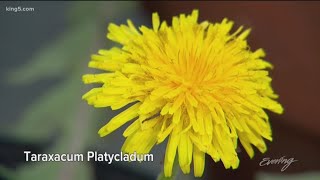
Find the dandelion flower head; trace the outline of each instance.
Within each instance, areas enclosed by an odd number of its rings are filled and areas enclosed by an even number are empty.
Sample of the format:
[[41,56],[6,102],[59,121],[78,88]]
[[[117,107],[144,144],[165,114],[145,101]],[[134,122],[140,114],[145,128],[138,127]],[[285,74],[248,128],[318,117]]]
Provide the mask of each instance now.
[[120,44],[120,48],[116,47],[106,50],[102,49],[92,56],[88,66],[105,72],[98,74],[87,74],[83,76],[84,83],[102,83],[101,87],[94,88],[82,96],[93,107],[109,107],[113,110],[129,107],[114,117],[103,127],[98,132],[101,137],[106,136],[126,123],[131,123],[122,135],[126,138],[122,148],[122,152],[143,154],[149,153],[152,147],[168,139],[166,149],[164,163],[164,174],[169,178],[172,174],[172,168],[176,156],[183,172],[188,174],[193,161],[193,170],[196,177],[202,176],[205,164],[205,154],[209,154],[216,163],[221,160],[225,168],[238,168],[239,160],[236,149],[238,140],[252,159],[254,155],[253,145],[261,152],[265,152],[267,148],[264,139],[272,141],[272,134],[266,109],[281,114],[283,110],[282,106],[275,100],[277,96],[272,89],[271,82],[267,68],[273,68],[271,64],[263,59],[266,53],[261,49],[254,51],[250,50],[246,39],[251,29],[243,30],[242,26],[232,33],[233,22],[225,18],[221,22],[213,23],[206,21],[198,23],[198,11],[194,10],[190,15],[183,14],[173,18],[170,26],[165,21],[161,22],[157,13],[152,13],[152,28],[142,26],[137,29],[129,19],[126,25],[119,26],[112,23],[108,26],[107,38]]

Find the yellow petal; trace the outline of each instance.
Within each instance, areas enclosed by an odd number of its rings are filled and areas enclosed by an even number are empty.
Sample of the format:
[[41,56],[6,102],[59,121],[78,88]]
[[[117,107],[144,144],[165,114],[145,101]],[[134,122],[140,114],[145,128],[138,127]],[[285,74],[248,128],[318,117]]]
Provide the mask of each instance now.
[[178,144],[180,139],[179,135],[171,134],[168,141],[165,156],[164,169],[164,173],[165,177],[171,177],[172,175],[172,171],[173,165],[175,158]]
[[242,145],[245,149],[250,158],[252,159],[254,155],[254,151],[251,145],[248,140],[244,137],[243,136],[243,139],[241,135],[238,136],[241,138],[239,138]]
[[193,145],[190,139],[187,134],[188,133],[182,133],[178,148],[179,160],[179,164],[182,169],[182,170],[184,174],[188,174],[190,171],[190,166],[192,159]]
[[128,137],[125,142],[122,148],[122,151],[128,153],[132,153],[136,152],[138,154],[142,154],[149,153],[151,149],[155,144],[157,139],[157,134],[159,130],[159,128],[153,128],[155,129],[150,128],[152,129],[141,130],[141,129],[137,131],[133,134]]
[[105,83],[111,80],[114,76],[114,74],[112,73],[102,73],[100,74],[87,74],[82,76],[82,79],[85,84],[96,83]]
[[191,105],[187,104],[186,107],[187,107],[187,111],[189,116],[190,123],[191,123],[193,128],[195,132],[198,132],[199,130],[199,126],[197,121],[196,118],[195,114],[194,109]]
[[160,21],[158,13],[153,13],[152,16],[153,29],[156,33],[158,31],[160,23]]
[[205,153],[201,151],[196,147],[194,147],[193,155],[194,165],[194,173],[195,177],[201,177],[203,175],[205,164]]
[[136,103],[136,104],[127,109],[119,114],[113,118],[103,127],[98,132],[101,137],[105,136],[112,132],[127,122],[138,116],[138,110],[141,104],[142,103]]
[[140,122],[138,120],[134,121],[124,132],[123,135],[124,137],[128,137],[129,136],[140,128]]
[[174,124],[176,124],[180,122],[181,116],[181,110],[182,112],[181,108],[178,108],[173,115],[173,116],[172,120]]
[[192,106],[197,107],[198,103],[194,96],[192,95],[188,92],[186,93],[186,97],[188,101]]
[[175,100],[172,106],[169,111],[170,114],[172,114],[178,109],[179,109],[182,104],[183,104],[184,100],[184,95],[182,94],[180,94]]

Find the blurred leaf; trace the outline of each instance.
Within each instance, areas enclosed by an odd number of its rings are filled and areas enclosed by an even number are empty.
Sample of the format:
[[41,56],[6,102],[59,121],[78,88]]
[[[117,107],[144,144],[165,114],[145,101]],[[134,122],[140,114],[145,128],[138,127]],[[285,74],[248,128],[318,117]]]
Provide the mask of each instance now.
[[96,24],[89,21],[85,21],[78,25],[71,28],[60,36],[55,41],[48,45],[44,48],[40,49],[33,59],[29,61],[25,64],[18,68],[11,71],[5,75],[6,81],[13,84],[27,84],[35,82],[39,80],[48,78],[57,77],[62,75],[66,75],[70,70],[80,62],[84,62],[84,57],[88,58],[89,50],[92,45],[92,41],[96,30]]
[[13,171],[1,165],[0,166],[0,179],[12,179],[14,177],[13,172]]
[[[47,180],[58,180],[63,179],[70,180],[68,179],[86,180],[94,179],[92,178],[93,176],[90,167],[87,162],[73,162],[72,164],[65,162],[45,162],[43,163],[39,163],[31,165],[23,166],[23,168],[18,169],[16,174],[15,175],[14,179],[17,180],[43,180],[44,178]],[[72,167],[72,171],[69,172],[64,169],[66,165],[69,165],[69,167]],[[69,177],[72,176],[73,178]]]
[[266,172],[258,172],[256,176],[256,179],[259,180],[319,180],[320,178],[320,172],[315,172],[317,171],[312,172],[312,171],[310,172],[299,173],[291,174],[276,173]]
[[[85,20],[91,20],[97,17],[98,17],[99,13],[102,13],[99,11],[99,7],[97,3],[92,1],[90,2],[73,2],[74,4],[75,5],[71,7],[67,15],[67,19],[70,24],[75,24],[83,22]],[[99,3],[101,4],[100,1]]]
[[178,174],[179,170],[179,167],[178,160],[179,159],[175,158],[172,170],[172,176],[170,177],[165,177],[164,172],[164,170],[162,170],[159,174],[157,178],[157,180],[173,180],[177,179]]
[[[87,63],[89,59],[89,51],[92,46],[91,42],[96,34],[96,21],[91,21],[95,15],[99,16],[99,12],[95,12],[95,5],[102,5],[95,2],[93,6],[87,7],[81,2],[70,17],[72,27],[50,45],[40,51],[30,62],[7,74],[7,81],[13,84],[26,84],[55,77],[66,77],[63,82],[57,85],[27,107],[21,121],[12,127],[7,128],[8,133],[20,140],[34,142],[45,140],[57,130],[59,130],[59,136],[55,139],[55,143],[48,147],[46,151],[41,153],[81,153],[87,148],[93,134],[97,137],[96,129],[94,125],[98,124],[91,120],[93,116],[89,111],[89,107],[81,99],[82,87],[85,87],[81,82],[81,76],[84,71],[82,62]],[[92,172],[88,162],[71,163],[61,162],[39,162],[35,163],[28,163],[18,168],[14,174],[14,179],[23,180],[58,180],[70,179],[85,180],[93,179]],[[96,11],[103,11],[103,13],[110,14],[107,18],[113,17],[124,14],[130,11],[131,3],[106,3],[104,8],[99,7]],[[86,18],[88,14],[91,18]],[[123,9],[120,7],[128,7]],[[100,30],[105,32],[105,29]]]
[[43,140],[50,137],[54,131],[58,130],[60,126],[66,119],[67,114],[74,109],[77,102],[76,99],[81,97],[80,90],[80,79],[75,79],[72,75],[69,79],[48,91],[46,94],[36,100],[26,108],[25,112],[23,113],[20,121],[17,121],[17,124],[11,124],[12,127],[8,128],[12,132],[5,132],[23,141],[33,141]]
[[[54,144],[51,145],[44,153],[53,153],[57,154],[68,153],[82,153],[88,145],[93,130],[92,121],[90,121],[91,113],[84,102],[80,102],[81,100],[79,93],[80,92],[79,88],[75,90],[68,89],[69,92],[77,92],[72,95],[75,100],[63,99],[56,100],[62,102],[59,108],[68,110],[64,112],[61,112],[60,116],[64,116],[60,119],[56,119],[56,126],[63,127],[59,135]],[[36,163],[26,164],[18,169],[15,174],[15,179],[20,180],[42,180],[44,177],[48,180],[73,179],[84,180],[93,179],[91,168],[89,162],[38,162]],[[31,133],[37,139],[37,133],[45,133],[45,131],[38,131],[44,125],[36,125],[40,128],[32,128],[31,130],[39,132],[35,133],[28,131],[24,134],[32,138]],[[74,81],[72,84],[69,80],[65,82],[70,84],[67,86],[76,87],[78,86],[74,84],[81,84],[77,81],[75,81],[75,77],[71,75],[70,80]],[[50,125],[45,125],[46,130],[51,130]],[[58,92],[62,92],[66,93],[68,91],[59,90]],[[72,101],[72,105],[67,105]],[[45,122],[49,122],[47,118]],[[79,75],[77,72],[75,75]]]
[[[93,173],[90,166],[89,162],[85,162],[86,160],[84,156],[84,162],[40,162],[31,164],[27,164],[17,169],[14,178],[16,180],[44,180],[44,176],[46,180],[60,180],[64,179],[68,180],[69,179],[86,180],[93,179]],[[73,143],[67,138],[60,138],[59,143],[55,145],[52,149],[49,150],[45,153],[72,153],[69,145]],[[78,149],[73,152],[76,153],[81,153],[80,149]]]
[[68,15],[69,22],[72,23],[76,23],[81,22],[84,20],[96,21],[97,23],[102,24],[105,29],[106,25],[106,21],[110,21],[110,20],[115,23],[117,23],[113,21],[122,20],[121,24],[122,23],[126,23],[125,20],[132,17],[129,16],[134,13],[138,13],[139,10],[140,12],[140,5],[138,2],[130,1],[101,1],[97,2],[93,1],[87,2],[81,1],[83,2],[75,2],[78,4],[72,8]]

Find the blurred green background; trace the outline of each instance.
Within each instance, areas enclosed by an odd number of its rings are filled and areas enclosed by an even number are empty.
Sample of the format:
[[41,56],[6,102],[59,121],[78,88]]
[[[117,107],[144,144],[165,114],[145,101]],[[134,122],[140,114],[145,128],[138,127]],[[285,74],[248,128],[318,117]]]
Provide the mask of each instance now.
[[[121,128],[105,138],[100,138],[97,132],[108,120],[120,111],[112,111],[108,109],[95,109],[88,105],[80,97],[94,86],[82,84],[81,78],[83,74],[96,72],[86,67],[91,55],[103,48],[109,48],[116,45],[106,39],[107,27],[108,23],[113,22],[117,24],[124,23],[129,18],[138,26],[142,24],[150,26],[151,22],[151,14],[143,3],[126,1],[118,2],[24,2],[19,2],[1,2],[0,23],[1,21],[0,35],[1,39],[0,43],[1,59],[0,71],[1,75],[0,142],[0,179],[34,180],[43,179],[50,180],[131,179],[156,179],[162,170],[166,143],[153,148],[154,162],[135,163],[119,162],[111,164],[91,162],[63,162],[35,163],[25,162],[23,151],[28,150],[39,153],[84,153],[89,150],[112,153],[119,153],[124,140],[122,133],[126,126]],[[256,174],[255,179],[260,180],[278,179],[282,180],[291,179],[295,180],[306,179],[313,180],[320,179],[319,171],[312,171],[291,175],[265,172]],[[14,7],[18,6],[35,8],[35,12],[7,12],[3,9],[8,6]],[[184,175],[178,169],[175,179],[194,179],[192,175]],[[210,173],[206,173],[202,179],[211,179]],[[210,166],[204,171],[211,172]],[[238,179],[243,179],[240,175]]]
[[63,162],[34,163],[24,162],[23,150],[29,150],[40,153],[84,153],[89,150],[112,153],[119,153],[123,142],[122,134],[123,128],[107,138],[100,138],[97,133],[98,129],[112,117],[120,111],[114,112],[109,109],[95,109],[89,106],[81,99],[82,95],[93,86],[85,86],[81,80],[81,76],[86,73],[94,73],[86,66],[90,59],[90,55],[96,53],[98,49],[115,46],[111,42],[106,40],[107,26],[109,22],[120,23],[125,23],[127,18],[131,18],[137,24],[147,21],[139,4],[135,2],[1,2],[1,7],[35,7],[35,12],[5,12],[1,9],[1,77],[1,92],[2,97],[1,106],[1,126],[0,175],[7,178],[14,179],[35,180],[45,178],[49,180],[60,179],[81,179],[85,180],[92,179],[155,179],[161,170],[161,157],[156,158],[159,163],[115,163],[111,165],[99,164],[92,162],[67,163]]

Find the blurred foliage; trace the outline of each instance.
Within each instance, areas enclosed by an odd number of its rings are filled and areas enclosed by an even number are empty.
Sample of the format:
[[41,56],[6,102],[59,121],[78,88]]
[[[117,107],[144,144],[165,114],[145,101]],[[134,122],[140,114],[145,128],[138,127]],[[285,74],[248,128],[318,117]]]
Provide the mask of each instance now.
[[[85,90],[80,78],[86,71],[90,56],[90,50],[97,51],[97,34],[106,34],[106,20],[112,17],[121,16],[118,14],[124,14],[135,8],[136,3],[128,2],[72,2],[71,7],[68,11],[67,18],[68,26],[64,32],[52,42],[38,51],[30,61],[23,65],[11,71],[5,76],[6,82],[16,86],[22,86],[54,78],[62,79],[45,93],[25,108],[20,120],[12,124],[8,127],[0,127],[1,134],[25,143],[32,143],[47,142],[53,139],[53,144],[47,147],[43,153],[80,153],[85,151],[91,144],[93,135],[97,136],[96,118],[94,114],[90,112],[86,103],[80,99]],[[44,178],[48,180],[67,179],[71,179],[84,180],[93,179],[93,172],[88,162],[39,162],[35,163],[27,163],[16,170],[12,171],[0,165],[0,177],[4,176],[10,179],[39,180]],[[123,12],[119,9],[127,9]]]
[[36,81],[42,80],[47,78],[51,78],[63,75],[66,76],[72,69],[76,68],[79,63],[85,56],[92,45],[93,44],[89,42],[92,40],[96,30],[96,24],[93,22],[87,20],[69,29],[53,42],[46,47],[40,50],[31,61],[29,61],[23,66],[19,67],[13,71],[9,72],[7,75],[7,81],[12,84],[20,84],[18,85],[34,83]]
[[[75,101],[81,97],[81,72],[79,72],[79,64],[83,66],[83,63],[79,63],[75,64],[75,60],[84,62],[87,60],[82,57],[88,57],[89,50],[92,45],[92,41],[95,28],[91,23],[85,22],[84,24],[68,31],[52,45],[52,52],[50,52],[50,48],[48,48],[44,51],[40,51],[39,55],[26,66],[18,68],[18,70],[10,73],[11,77],[10,82],[23,83],[31,83],[38,80],[48,78],[48,76],[57,76],[61,75],[62,71],[66,71],[64,75],[66,77],[63,82],[55,86],[27,107],[22,115],[23,119],[20,123],[9,129],[16,129],[13,135],[24,140],[29,140],[33,141],[47,137],[68,121],[66,116],[75,106],[79,101]],[[38,126],[40,128],[33,129]]]
[[259,172],[258,174],[257,172],[256,179],[259,180],[319,180],[320,178],[320,173],[318,172],[307,172],[301,173],[289,174],[277,173],[273,173]]
[[13,179],[14,178],[13,171],[1,165],[0,166],[0,180],[1,178],[4,179],[2,178],[9,179]]
[[179,167],[178,158],[176,157],[174,161],[174,162],[172,170],[172,176],[170,177],[165,177],[164,172],[164,170],[162,170],[157,177],[157,180],[173,180],[177,179],[178,174],[180,171]]

